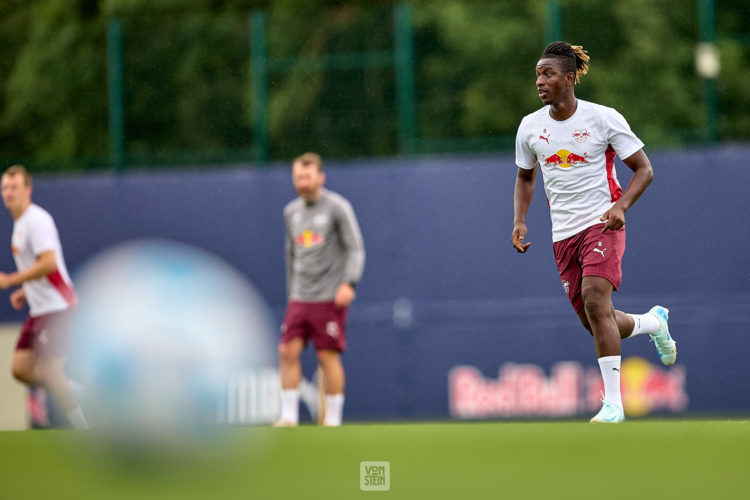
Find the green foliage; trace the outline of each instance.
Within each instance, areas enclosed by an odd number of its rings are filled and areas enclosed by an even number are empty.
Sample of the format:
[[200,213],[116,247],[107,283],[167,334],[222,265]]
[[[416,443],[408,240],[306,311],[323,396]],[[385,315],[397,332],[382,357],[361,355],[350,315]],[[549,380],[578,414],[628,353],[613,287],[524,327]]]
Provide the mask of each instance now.
[[517,2],[507,0],[485,4],[479,9],[475,4],[457,1],[432,4],[419,8],[416,13],[419,98],[421,135],[425,137],[463,137],[514,134],[522,116],[539,106],[534,84],[534,66],[542,49],[542,13],[534,2]]
[[[272,155],[278,158],[289,158],[309,150],[319,151],[325,156],[358,156],[394,154],[396,146],[395,121],[394,72],[392,67],[357,68],[310,72],[300,66],[287,73],[272,72],[269,85]],[[392,49],[393,30],[390,7],[366,8],[355,5],[343,5],[333,10],[325,9],[313,2],[308,2],[298,9],[271,9],[268,20],[268,54],[272,61],[292,57],[308,58],[324,55],[387,51]]]
[[748,93],[747,83],[750,79],[750,67],[748,63],[750,59],[750,44],[742,42],[736,39],[725,39],[718,42],[721,55],[722,75],[728,75],[719,79],[720,108],[719,133],[722,139],[732,141],[747,141],[750,134],[750,114],[746,111],[750,110],[750,93]]
[[149,154],[170,151],[211,150],[246,148],[250,135],[249,118],[247,109],[248,89],[247,27],[245,19],[226,13],[216,14],[207,19],[205,15],[189,13],[178,15],[142,17],[133,15],[124,18],[124,54],[126,126],[126,135],[129,153],[137,160],[148,161]]
[[[25,161],[48,170],[107,165],[109,151],[106,29],[115,16],[123,21],[125,127],[127,162],[131,165],[250,160],[253,142],[250,75],[248,15],[253,9],[264,8],[268,14],[266,46],[271,70],[268,79],[270,157],[285,160],[308,149],[332,158],[398,154],[395,70],[391,65],[310,71],[310,58],[355,53],[388,53],[394,48],[393,2],[301,0],[39,0],[32,2],[10,0],[0,3],[0,161]],[[462,151],[508,148],[521,118],[540,106],[534,87],[534,65],[544,46],[547,2],[543,0],[518,1],[414,0],[413,13],[418,150]],[[585,46],[591,57],[591,70],[576,90],[578,96],[619,109],[651,149],[700,141],[705,127],[704,83],[694,72],[694,50],[699,38],[698,2],[634,0],[560,0],[562,16],[557,25],[564,39]],[[747,141],[750,137],[750,98],[744,88],[750,72],[750,16],[743,0],[716,0],[716,28],[723,69],[718,80],[720,140]]]
[[0,113],[0,129],[3,158],[27,157],[44,163],[63,162],[79,156],[95,156],[106,152],[107,140],[106,115],[106,86],[100,84],[105,80],[106,68],[101,49],[104,45],[104,24],[101,19],[89,17],[81,2],[46,2],[17,3],[9,19],[4,17],[2,31],[13,56],[12,61],[4,60],[2,77],[3,107]]

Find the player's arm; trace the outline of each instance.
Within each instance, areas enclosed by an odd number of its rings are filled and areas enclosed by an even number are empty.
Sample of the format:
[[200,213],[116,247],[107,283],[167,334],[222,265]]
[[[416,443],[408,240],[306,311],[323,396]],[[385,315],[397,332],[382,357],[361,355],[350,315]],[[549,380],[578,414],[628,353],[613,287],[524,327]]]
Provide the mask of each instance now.
[[285,216],[285,257],[286,283],[287,297],[291,296],[291,291],[293,275],[294,244],[291,232]]
[[37,256],[36,262],[24,270],[7,274],[0,272],[0,289],[6,289],[15,286],[19,286],[25,282],[43,277],[57,271],[57,264],[54,250],[49,249],[43,252]]
[[633,175],[627,187],[617,202],[599,219],[606,222],[602,232],[609,230],[617,230],[621,228],[625,225],[625,213],[639,198],[653,179],[653,170],[650,161],[642,149],[641,149],[622,161],[633,171]]
[[529,169],[519,167],[517,175],[514,193],[514,225],[511,240],[512,245],[519,253],[525,253],[531,244],[530,242],[523,243],[527,230],[525,223],[526,216],[532,199],[535,187],[536,167]]
[[334,301],[338,307],[348,307],[355,298],[355,288],[363,273],[365,260],[365,250],[360,228],[353,210],[349,203],[343,203],[338,214],[338,226],[340,238],[345,254],[345,264],[344,279],[337,291]]

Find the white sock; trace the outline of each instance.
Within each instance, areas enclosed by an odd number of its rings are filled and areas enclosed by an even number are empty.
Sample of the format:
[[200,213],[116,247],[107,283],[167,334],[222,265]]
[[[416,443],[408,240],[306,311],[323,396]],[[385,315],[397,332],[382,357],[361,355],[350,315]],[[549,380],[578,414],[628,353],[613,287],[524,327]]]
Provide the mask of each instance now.
[[658,319],[652,314],[647,313],[645,314],[628,314],[634,321],[634,327],[632,332],[629,337],[635,336],[644,333],[652,334],[657,332],[660,325]]
[[88,430],[89,426],[80,406],[78,406],[74,409],[65,413],[67,417],[71,423],[74,429],[79,430]]
[[330,395],[326,394],[326,413],[324,423],[327,426],[339,426],[342,424],[343,408],[345,399],[344,394],[334,394]]
[[281,420],[287,422],[297,424],[299,420],[299,405],[300,393],[299,389],[281,390]]
[[622,403],[620,389],[620,374],[621,356],[608,356],[599,358],[598,360],[604,383],[604,400],[617,406],[622,407]]

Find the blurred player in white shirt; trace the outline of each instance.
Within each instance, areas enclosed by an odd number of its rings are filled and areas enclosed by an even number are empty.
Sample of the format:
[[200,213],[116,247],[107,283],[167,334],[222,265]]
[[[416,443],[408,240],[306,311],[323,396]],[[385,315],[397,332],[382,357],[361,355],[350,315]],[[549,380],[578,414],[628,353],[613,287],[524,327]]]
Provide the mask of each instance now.
[[27,303],[29,307],[29,314],[22,327],[12,360],[12,373],[17,380],[32,387],[40,386],[50,391],[75,429],[87,429],[88,425],[71,386],[64,373],[65,364],[75,313],[76,295],[65,265],[58,233],[53,218],[47,211],[31,202],[32,187],[30,174],[23,166],[18,165],[8,168],[3,174],[1,183],[3,203],[14,219],[12,250],[18,272],[0,274],[0,290],[20,286],[10,296],[11,306],[20,311]]

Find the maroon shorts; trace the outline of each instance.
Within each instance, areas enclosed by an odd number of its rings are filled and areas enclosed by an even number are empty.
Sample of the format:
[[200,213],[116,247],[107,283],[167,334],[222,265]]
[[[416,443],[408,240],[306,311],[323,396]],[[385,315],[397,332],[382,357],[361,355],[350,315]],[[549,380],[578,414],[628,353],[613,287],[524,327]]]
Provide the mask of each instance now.
[[20,350],[31,349],[40,357],[44,358],[65,357],[68,351],[75,317],[75,307],[70,307],[65,310],[41,315],[36,317],[28,316],[22,326],[16,346],[16,351]]
[[563,287],[576,312],[580,311],[583,306],[581,294],[582,279],[586,276],[595,276],[605,278],[612,283],[614,290],[618,290],[622,280],[621,260],[625,250],[625,228],[615,231],[601,232],[605,224],[601,223],[590,227],[569,238],[553,243],[554,253]]
[[281,343],[286,343],[295,338],[302,338],[306,346],[310,339],[317,350],[329,349],[343,352],[346,348],[346,323],[348,308],[338,308],[333,301],[327,302],[302,302],[292,301],[288,305],[284,322],[281,327]]

